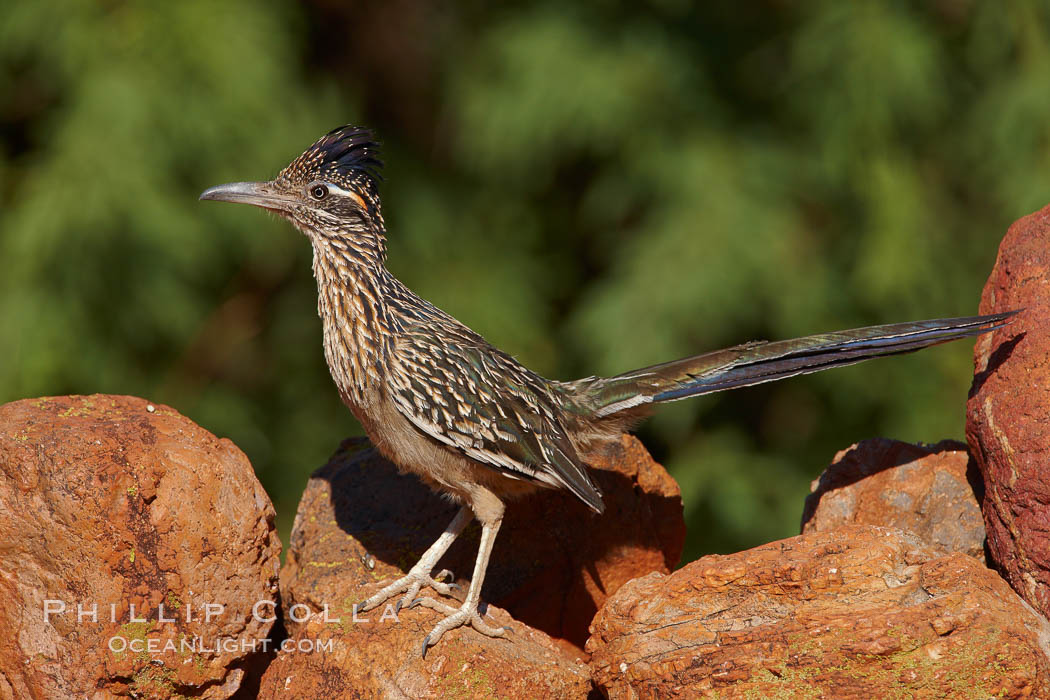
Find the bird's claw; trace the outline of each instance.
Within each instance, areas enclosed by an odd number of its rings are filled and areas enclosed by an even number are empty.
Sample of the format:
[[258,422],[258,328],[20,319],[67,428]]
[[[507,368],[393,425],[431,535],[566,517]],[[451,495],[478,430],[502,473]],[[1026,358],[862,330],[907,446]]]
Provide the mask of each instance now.
[[422,598],[414,602],[436,610],[449,611],[446,617],[433,628],[429,634],[424,638],[421,651],[424,659],[429,647],[437,644],[446,631],[468,624],[476,630],[489,637],[503,637],[512,630],[509,626],[493,627],[484,622],[476,607],[465,603],[459,610],[427,598]]
[[404,594],[396,605],[395,612],[400,612],[403,608],[412,607],[411,603],[416,599],[420,590],[425,586],[431,588],[440,595],[449,595],[460,588],[456,583],[443,583],[436,579],[448,577],[452,579],[452,572],[443,569],[436,577],[431,577],[428,572],[422,572],[412,571],[382,589],[359,605],[357,610],[364,612],[377,607],[393,596],[403,593]]
[[413,607],[413,602],[416,598],[421,586],[421,582],[417,581],[413,583],[399,600],[396,605],[395,612],[399,612],[404,608],[409,608]]
[[[444,569],[432,577],[431,587],[440,593],[446,595],[453,591],[462,591],[462,588],[455,580],[454,574],[448,569]],[[446,588],[444,591],[434,587],[435,583]]]

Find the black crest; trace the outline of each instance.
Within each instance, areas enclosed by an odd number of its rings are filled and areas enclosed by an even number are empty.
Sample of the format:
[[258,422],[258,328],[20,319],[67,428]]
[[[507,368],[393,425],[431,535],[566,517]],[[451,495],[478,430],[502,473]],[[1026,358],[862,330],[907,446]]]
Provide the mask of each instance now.
[[346,177],[362,173],[377,181],[382,179],[380,172],[384,164],[378,157],[380,145],[375,139],[373,132],[366,128],[347,125],[334,129],[316,143],[311,149],[317,151],[321,157],[321,166],[323,170],[332,170]]
[[373,196],[377,195],[377,183],[382,180],[381,171],[383,164],[379,157],[380,146],[370,129],[347,125],[336,128],[317,141],[281,173],[281,177],[296,180],[324,179],[353,188]]

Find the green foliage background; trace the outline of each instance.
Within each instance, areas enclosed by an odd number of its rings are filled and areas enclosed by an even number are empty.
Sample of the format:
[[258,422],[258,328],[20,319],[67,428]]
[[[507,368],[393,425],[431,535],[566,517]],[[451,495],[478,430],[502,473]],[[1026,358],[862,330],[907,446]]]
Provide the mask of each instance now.
[[[338,400],[323,363],[308,244],[285,224],[246,208],[197,203],[199,191],[224,181],[268,178],[318,136],[343,122],[372,124],[385,142],[390,265],[409,285],[542,373],[559,378],[618,371],[757,338],[780,338],[866,324],[972,313],[1008,223],[1050,202],[1050,11],[1046,2],[902,1],[728,2],[442,3],[414,0],[379,2],[103,2],[43,0],[0,4],[0,401],[61,393],[126,392],[166,403],[244,449],[274,499],[285,538],[306,478],[357,425]],[[669,406],[642,430],[643,439],[681,482],[690,526],[687,561],[705,552],[734,550],[795,533],[808,485],[839,448],[879,434],[911,441],[961,437],[972,347],[961,342],[922,353]]]

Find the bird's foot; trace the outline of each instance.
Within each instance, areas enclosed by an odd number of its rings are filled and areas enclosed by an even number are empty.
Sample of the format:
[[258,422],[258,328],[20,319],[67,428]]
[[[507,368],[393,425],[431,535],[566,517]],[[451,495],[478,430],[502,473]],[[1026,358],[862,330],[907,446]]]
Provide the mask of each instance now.
[[[403,607],[410,606],[415,600],[421,600],[416,597],[423,586],[427,586],[439,594],[451,596],[454,591],[460,588],[456,583],[452,582],[453,576],[449,570],[443,570],[432,578],[429,571],[418,570],[414,567],[406,575],[385,587],[359,605],[357,609],[362,612],[370,610],[380,605],[390,598],[400,593],[404,593],[396,608],[399,612]],[[448,579],[449,583],[440,582],[440,579]]]
[[477,603],[466,602],[458,609],[430,598],[417,598],[411,602],[410,607],[420,606],[429,608],[443,613],[447,616],[434,627],[430,633],[424,638],[421,651],[424,658],[429,647],[435,645],[447,631],[469,623],[477,631],[487,636],[494,637],[503,637],[511,629],[507,627],[493,627],[484,622],[477,609]]

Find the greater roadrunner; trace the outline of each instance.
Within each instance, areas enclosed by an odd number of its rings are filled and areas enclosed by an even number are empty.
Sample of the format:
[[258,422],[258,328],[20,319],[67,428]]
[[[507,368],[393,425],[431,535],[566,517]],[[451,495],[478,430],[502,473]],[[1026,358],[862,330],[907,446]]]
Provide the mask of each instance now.
[[[452,522],[407,574],[366,600],[360,609],[368,610],[401,593],[400,605],[424,605],[446,615],[423,641],[423,654],[449,630],[467,623],[483,634],[500,637],[506,630],[485,624],[477,609],[489,557],[508,500],[542,487],[569,490],[598,514],[604,506],[581,457],[595,444],[615,437],[647,415],[652,404],[781,379],[980,334],[1003,325],[1010,313],[868,327],[777,342],[755,342],[608,377],[589,377],[569,382],[552,381],[535,374],[446,313],[414,294],[386,269],[385,229],[377,187],[381,165],[371,131],[346,125],[325,135],[270,181],[226,184],[206,190],[199,198],[252,204],[283,216],[311,240],[325,357],[340,395],[383,456],[462,505]],[[417,597],[424,585],[445,596],[452,590],[432,569],[474,515],[482,528],[476,564],[465,600],[456,608],[429,597]]]

